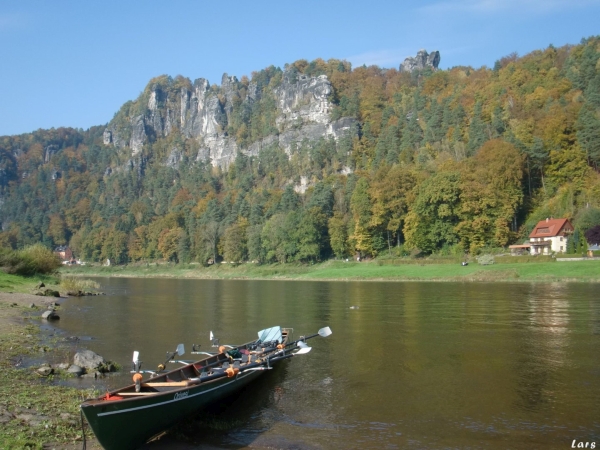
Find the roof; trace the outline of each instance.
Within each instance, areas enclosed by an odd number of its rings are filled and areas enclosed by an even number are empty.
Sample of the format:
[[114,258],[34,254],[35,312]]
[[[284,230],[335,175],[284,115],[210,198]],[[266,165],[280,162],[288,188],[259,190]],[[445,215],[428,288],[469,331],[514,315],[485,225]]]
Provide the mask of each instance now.
[[547,220],[540,221],[534,228],[532,232],[529,236],[531,238],[548,238],[566,234],[568,232],[573,232],[573,227],[568,219],[545,219]]
[[517,244],[513,245],[510,245],[509,248],[512,249],[518,249],[523,248],[521,249],[530,248],[531,246],[531,244]]

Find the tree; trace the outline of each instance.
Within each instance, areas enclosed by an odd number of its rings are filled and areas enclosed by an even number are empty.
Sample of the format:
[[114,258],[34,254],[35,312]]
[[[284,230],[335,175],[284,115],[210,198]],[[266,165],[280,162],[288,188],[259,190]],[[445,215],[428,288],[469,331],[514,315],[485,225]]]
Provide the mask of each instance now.
[[475,105],[472,119],[469,128],[469,139],[467,147],[472,156],[483,144],[486,140],[485,125],[482,119],[482,106],[481,102],[477,102]]
[[222,240],[223,254],[224,259],[229,262],[237,263],[245,261],[248,259],[248,243],[247,230],[249,225],[248,220],[244,218],[240,218],[224,231]]
[[549,159],[549,153],[544,144],[543,140],[535,135],[533,143],[530,147],[525,147],[525,152],[527,159],[528,167],[530,164],[530,169],[528,170],[529,184],[529,190],[531,194],[531,170],[536,169],[540,174],[542,185],[545,191],[544,173],[544,169]]
[[292,185],[287,185],[281,197],[279,205],[279,210],[282,212],[290,212],[295,210],[298,206],[300,202],[299,196],[294,190]]
[[327,217],[323,211],[317,206],[313,206],[312,208],[302,211],[298,218],[297,226],[291,230],[291,237],[297,244],[297,252],[293,255],[295,260],[303,262],[320,260],[325,246],[329,246],[327,239]]
[[179,262],[178,254],[179,246],[179,242],[181,238],[186,232],[180,227],[176,227],[171,229],[164,229],[159,236],[157,246],[162,255],[165,260],[170,261]]
[[282,263],[287,262],[296,250],[294,240],[290,239],[289,217],[295,215],[295,213],[284,214],[279,213],[272,216],[265,224],[261,233],[261,242],[265,252],[265,257],[267,261],[276,261]]
[[61,216],[57,214],[52,214],[50,218],[47,235],[52,238],[53,242],[57,245],[64,245],[67,243],[65,223]]
[[213,263],[217,263],[218,253],[217,249],[222,231],[221,227],[219,223],[215,221],[210,221],[199,228],[200,238],[205,250],[212,258]]
[[135,228],[133,233],[129,236],[128,243],[128,255],[131,260],[136,261],[143,259],[146,255],[147,240],[148,226],[141,226],[136,228]]
[[400,149],[401,149],[401,155],[400,159],[405,163],[412,162],[413,155],[420,145],[423,133],[419,125],[419,119],[416,112],[411,112],[408,122],[404,128],[402,134]]
[[336,257],[343,258],[349,255],[350,251],[348,244],[347,226],[347,222],[341,214],[336,212],[328,221],[328,233],[330,240],[330,245]]
[[369,193],[372,205],[371,210],[370,227],[379,229],[381,234],[385,234],[387,236],[389,231],[394,236],[398,235],[401,231],[406,213],[407,215],[409,205],[414,199],[413,189],[417,181],[412,171],[401,165],[397,165],[390,168],[384,168],[377,172],[370,186]]
[[592,228],[591,228],[585,232],[585,237],[588,243],[592,245],[600,245],[600,225],[598,225]]
[[486,245],[505,246],[512,238],[511,226],[516,213],[522,202],[523,158],[512,144],[500,139],[495,139],[485,143],[474,157],[469,159],[467,163],[463,168],[460,199],[459,222],[456,227],[456,231],[464,248],[469,248],[473,252]]
[[100,256],[102,260],[110,259],[112,263],[121,264],[127,262],[127,245],[128,237],[124,232],[112,229],[106,233],[106,237],[103,239]]
[[458,240],[455,231],[455,227],[458,222],[460,191],[460,173],[453,170],[445,170],[437,173],[425,180],[418,187],[415,201],[411,204],[404,223],[403,232],[407,249],[417,249],[430,253],[443,246],[455,244]]
[[261,223],[256,225],[249,225],[247,229],[247,237],[248,257],[250,261],[261,262],[265,261],[265,256],[262,244],[261,237],[262,230],[263,226]]
[[575,226],[581,230],[586,231],[597,225],[600,225],[600,208],[591,207],[590,208],[586,208],[580,211],[577,215],[574,222]]
[[371,219],[371,200],[369,194],[369,182],[365,177],[359,179],[353,192],[350,203],[350,208],[353,218],[353,231],[349,238],[353,243],[355,248],[362,255],[372,255],[376,254],[373,244],[372,234],[369,226]]
[[597,169],[600,163],[600,120],[594,107],[586,101],[580,110],[577,122],[578,131],[577,132],[577,137],[581,147],[585,152],[589,164],[593,164]]

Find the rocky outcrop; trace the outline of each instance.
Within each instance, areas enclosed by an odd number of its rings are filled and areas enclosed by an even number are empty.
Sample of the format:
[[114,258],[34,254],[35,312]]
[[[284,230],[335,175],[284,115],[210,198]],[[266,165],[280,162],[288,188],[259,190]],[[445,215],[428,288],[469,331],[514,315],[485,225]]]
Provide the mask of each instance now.
[[[346,133],[357,133],[357,121],[352,118],[343,118],[332,122],[330,114],[332,108],[330,97],[333,91],[331,84],[325,75],[314,77],[284,72],[280,84],[274,88],[264,87],[262,91],[255,82],[242,86],[236,77],[223,74],[220,87],[211,86],[207,80],[201,78],[168,95],[160,84],[151,85],[136,102],[144,102],[145,110],[144,114],[133,114],[140,109],[132,109],[125,127],[114,118],[103,133],[103,144],[130,150],[131,157],[139,155],[145,143],[171,135],[176,129],[185,137],[197,140],[200,144],[195,161],[210,161],[212,165],[225,168],[234,161],[239,151],[248,155],[257,155],[261,149],[276,144],[290,155],[295,147],[305,140],[316,141],[324,136],[338,139]],[[227,128],[236,107],[251,109],[254,102],[259,101],[263,95],[271,95],[276,104],[275,119],[276,130],[271,135],[240,149],[235,139],[227,134]],[[180,150],[173,148],[164,164],[177,169],[183,156]],[[245,98],[240,97],[241,88],[245,88]]]
[[166,161],[165,165],[172,168],[177,169],[179,168],[179,164],[182,158],[182,153],[177,147],[173,147]]
[[46,146],[44,149],[44,163],[48,163],[52,157],[53,156],[57,153],[58,153],[59,149],[58,145],[53,144]]
[[417,52],[416,57],[409,57],[405,59],[403,63],[400,64],[399,70],[402,72],[412,72],[416,70],[422,70],[426,67],[430,67],[435,70],[437,69],[440,61],[440,55],[439,51],[434,51],[429,54],[426,50],[422,49]]
[[290,75],[286,74],[283,79],[283,84],[274,91],[278,102],[279,115],[276,120],[276,125],[285,127],[291,125],[313,123],[326,124],[330,122],[330,118],[329,114],[331,107],[329,97],[333,91],[331,85],[325,74],[318,77],[310,77],[303,75],[298,75],[295,82]]
[[133,118],[132,121],[132,134],[129,146],[132,152],[131,155],[134,156],[141,152],[143,145],[146,141],[146,133],[145,131],[146,127],[145,120],[143,114]]

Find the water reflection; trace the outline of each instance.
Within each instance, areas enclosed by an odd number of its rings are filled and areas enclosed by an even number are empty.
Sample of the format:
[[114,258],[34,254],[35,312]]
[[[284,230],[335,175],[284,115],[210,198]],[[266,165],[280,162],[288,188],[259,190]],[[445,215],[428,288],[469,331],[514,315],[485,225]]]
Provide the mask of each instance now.
[[[407,448],[533,448],[569,445],[572,439],[597,436],[600,431],[600,372],[598,368],[600,308],[593,285],[548,284],[514,284],[311,282],[99,279],[110,296],[68,300],[60,325],[68,335],[90,335],[95,338],[84,345],[128,368],[133,348],[140,351],[145,362],[160,362],[177,342],[200,343],[206,351],[210,329],[225,343],[241,343],[253,338],[257,330],[277,324],[292,327],[296,336],[315,332],[327,324],[335,331],[331,338],[314,340],[312,353],[290,361],[278,371],[274,371],[222,410],[210,413],[217,426],[203,415],[184,430],[190,441],[218,448]],[[119,376],[108,383],[123,384]]]

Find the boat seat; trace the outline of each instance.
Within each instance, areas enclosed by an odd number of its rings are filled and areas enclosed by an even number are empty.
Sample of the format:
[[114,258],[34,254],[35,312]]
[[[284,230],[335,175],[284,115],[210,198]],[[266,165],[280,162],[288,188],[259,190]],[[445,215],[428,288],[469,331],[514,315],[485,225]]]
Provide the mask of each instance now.
[[240,367],[240,362],[241,361],[238,360],[234,361],[233,366],[235,368],[239,369]]
[[230,366],[229,362],[224,362],[222,366],[222,369],[226,369],[229,368],[229,364]]

